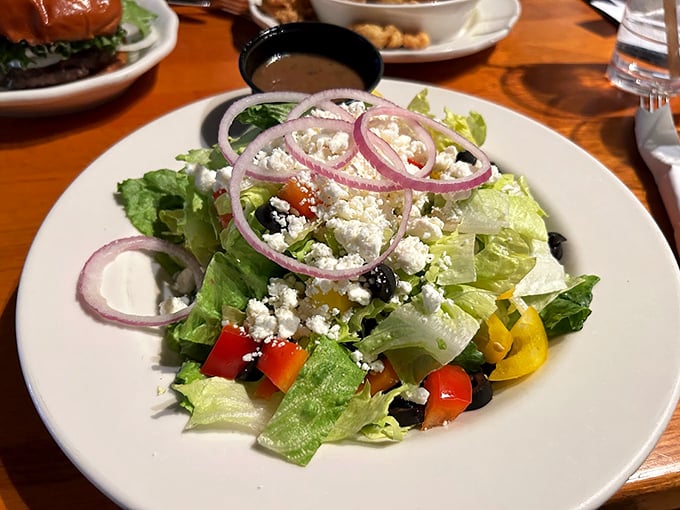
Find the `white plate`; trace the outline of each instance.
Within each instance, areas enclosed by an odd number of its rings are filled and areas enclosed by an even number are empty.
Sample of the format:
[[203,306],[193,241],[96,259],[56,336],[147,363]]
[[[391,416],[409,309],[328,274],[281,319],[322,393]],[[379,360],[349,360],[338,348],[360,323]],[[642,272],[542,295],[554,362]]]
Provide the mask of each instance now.
[[[521,10],[519,0],[480,0],[471,20],[461,33],[449,40],[429,47],[422,50],[390,49],[381,50],[381,54],[385,63],[412,63],[438,61],[459,58],[476,53],[492,46],[506,37],[520,16]],[[251,15],[256,23],[263,28],[271,27],[277,25],[278,21],[264,13],[259,7],[261,0],[249,0],[249,8]]]
[[[118,182],[156,168],[179,168],[175,155],[201,145],[201,120],[220,103],[245,91],[203,100],[166,115],[130,135],[101,156],[72,183],[48,215],[29,251],[18,292],[16,325],[20,360],[31,396],[48,429],[72,462],[109,497],[125,508],[168,510],[191,508],[319,509],[344,510],[359,504],[365,508],[438,508],[445,503],[461,508],[581,509],[598,507],[614,493],[646,458],[665,428],[676,405],[680,387],[680,275],[674,256],[656,224],[630,191],[597,161],[566,139],[534,121],[491,103],[448,90],[429,88],[435,114],[447,105],[456,112],[480,111],[488,124],[487,154],[503,169],[527,176],[535,194],[551,215],[549,227],[566,235],[565,264],[572,274],[599,274],[591,316],[582,331],[552,343],[547,364],[525,380],[498,393],[487,407],[461,416],[447,428],[412,433],[405,441],[382,448],[354,444],[324,445],[305,469],[253,449],[254,438],[225,432],[182,432],[188,416],[165,409],[175,401],[172,394],[156,392],[170,384],[175,370],[161,364],[160,338],[152,332],[103,324],[84,312],[75,299],[76,280],[83,264],[93,251],[115,238],[136,234],[113,197]],[[405,105],[425,84],[386,80],[377,89],[386,96]],[[131,300],[148,287],[136,279],[138,265],[128,264],[130,289],[117,286],[118,298]]]
[[157,15],[153,25],[158,37],[157,41],[149,48],[128,54],[129,60],[124,66],[111,72],[101,73],[73,82],[50,87],[14,91],[0,90],[0,116],[20,116],[24,117],[53,115],[77,111],[92,107],[114,98],[123,92],[138,78],[168,55],[175,47],[179,22],[176,14],[172,11],[164,0],[138,0],[139,4]]

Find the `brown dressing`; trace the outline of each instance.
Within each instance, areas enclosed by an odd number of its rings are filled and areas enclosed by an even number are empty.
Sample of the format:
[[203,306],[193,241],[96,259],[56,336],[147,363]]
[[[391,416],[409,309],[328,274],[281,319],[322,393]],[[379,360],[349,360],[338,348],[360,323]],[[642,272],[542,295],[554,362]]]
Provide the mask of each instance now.
[[293,91],[307,93],[313,93],[334,88],[345,88],[364,89],[365,85],[358,73],[349,67],[330,58],[321,55],[302,53],[292,53],[279,55],[257,67],[252,76],[253,83],[263,92],[278,91]]

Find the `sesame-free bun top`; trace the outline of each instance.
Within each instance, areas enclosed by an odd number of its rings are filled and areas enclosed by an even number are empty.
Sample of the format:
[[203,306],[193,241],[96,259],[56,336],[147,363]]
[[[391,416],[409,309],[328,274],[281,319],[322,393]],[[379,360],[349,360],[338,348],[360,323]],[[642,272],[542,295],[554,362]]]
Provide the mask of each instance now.
[[120,22],[122,11],[121,0],[2,0],[2,12],[0,16],[0,34],[13,42],[25,41],[31,45],[43,44],[61,41],[74,41],[91,39],[96,36],[114,34]]

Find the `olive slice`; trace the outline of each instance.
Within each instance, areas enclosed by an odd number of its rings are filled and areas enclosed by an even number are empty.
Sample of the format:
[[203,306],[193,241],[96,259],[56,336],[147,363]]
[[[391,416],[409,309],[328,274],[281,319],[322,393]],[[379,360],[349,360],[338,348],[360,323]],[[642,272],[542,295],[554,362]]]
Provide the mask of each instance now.
[[425,414],[425,405],[416,403],[396,396],[389,406],[389,414],[395,418],[401,427],[417,426],[423,423]]
[[395,274],[391,268],[385,264],[381,263],[360,277],[360,281],[363,287],[369,290],[372,296],[387,302],[393,297],[397,284],[397,279]]

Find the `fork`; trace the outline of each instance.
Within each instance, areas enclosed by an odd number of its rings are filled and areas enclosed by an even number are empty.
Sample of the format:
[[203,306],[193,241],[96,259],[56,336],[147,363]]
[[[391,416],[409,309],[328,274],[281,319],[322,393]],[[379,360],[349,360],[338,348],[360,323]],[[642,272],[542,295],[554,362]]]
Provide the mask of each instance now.
[[660,93],[656,93],[651,90],[647,96],[640,96],[640,108],[650,112],[657,110],[670,102],[670,98],[668,94]]
[[205,8],[218,9],[236,15],[244,15],[248,10],[248,0],[167,0],[168,5],[185,6],[191,6]]

